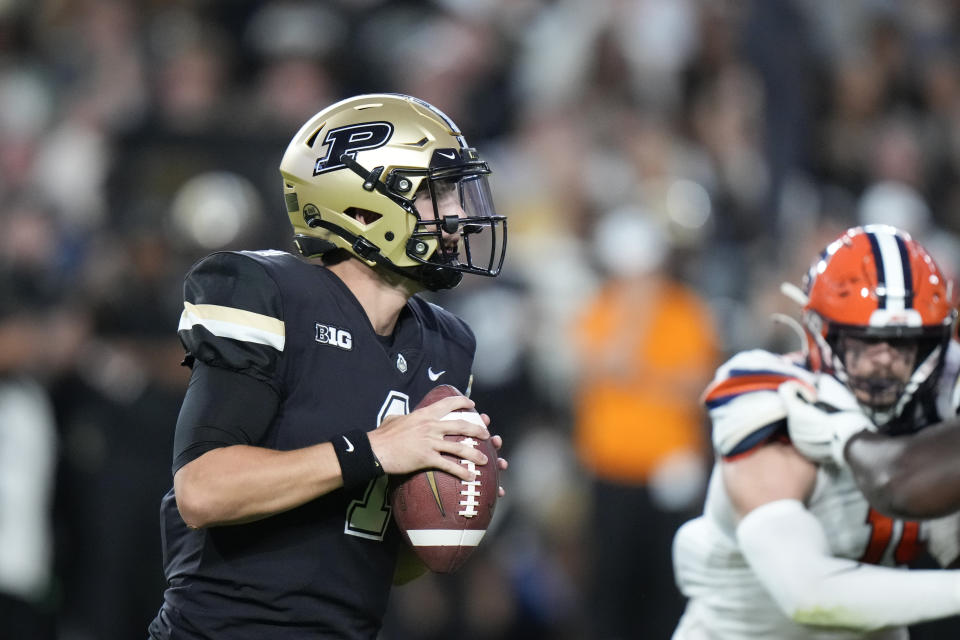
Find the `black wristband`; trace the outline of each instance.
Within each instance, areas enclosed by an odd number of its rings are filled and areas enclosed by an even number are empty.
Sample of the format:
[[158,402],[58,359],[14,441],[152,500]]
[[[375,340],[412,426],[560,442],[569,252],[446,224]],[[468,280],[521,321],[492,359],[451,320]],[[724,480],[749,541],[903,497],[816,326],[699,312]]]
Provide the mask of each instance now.
[[384,470],[372,450],[367,433],[361,430],[353,430],[337,436],[331,441],[335,451],[340,465],[344,488],[348,490],[365,485],[370,481],[384,474]]

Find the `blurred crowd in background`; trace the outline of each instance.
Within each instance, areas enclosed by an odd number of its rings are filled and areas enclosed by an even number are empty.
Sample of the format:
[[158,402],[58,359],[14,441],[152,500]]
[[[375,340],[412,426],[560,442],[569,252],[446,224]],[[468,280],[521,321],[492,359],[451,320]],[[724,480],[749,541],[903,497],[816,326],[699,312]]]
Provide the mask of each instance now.
[[[289,139],[309,115],[356,92],[397,91],[424,98],[448,114],[490,163],[497,210],[509,217],[509,250],[499,279],[467,278],[457,290],[430,297],[466,318],[478,336],[474,397],[504,438],[510,465],[493,530],[468,566],[455,576],[431,576],[394,591],[384,639],[667,638],[682,608],[670,570],[670,538],[678,523],[699,512],[710,456],[708,427],[697,397],[724,357],[744,348],[798,349],[798,335],[778,317],[799,311],[778,292],[781,281],[797,283],[815,254],[845,227],[880,221],[910,230],[950,274],[960,270],[960,5],[950,0],[592,0],[329,0],[322,2],[225,0],[0,0],[0,637],[104,640],[142,638],[162,599],[158,501],[169,487],[173,429],[188,376],[176,334],[183,274],[197,258],[219,249],[293,249],[276,167]],[[917,630],[916,638],[957,637],[957,625],[946,631]]]

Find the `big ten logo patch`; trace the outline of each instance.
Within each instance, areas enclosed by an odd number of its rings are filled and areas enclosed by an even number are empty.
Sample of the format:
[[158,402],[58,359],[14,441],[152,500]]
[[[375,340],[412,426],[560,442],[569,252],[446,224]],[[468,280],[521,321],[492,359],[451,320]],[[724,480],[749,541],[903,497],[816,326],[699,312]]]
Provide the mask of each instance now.
[[318,343],[330,345],[346,350],[352,350],[352,335],[346,330],[335,327],[335,326],[316,323],[316,334],[315,339]]

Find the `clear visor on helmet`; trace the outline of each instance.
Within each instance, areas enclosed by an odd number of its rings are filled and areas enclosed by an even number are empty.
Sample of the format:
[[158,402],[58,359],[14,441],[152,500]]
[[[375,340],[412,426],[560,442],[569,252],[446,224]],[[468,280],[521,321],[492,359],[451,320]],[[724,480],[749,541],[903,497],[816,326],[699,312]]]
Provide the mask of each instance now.
[[[504,259],[506,246],[506,218],[495,213],[491,190],[485,173],[471,173],[457,177],[426,178],[414,202],[419,216],[407,253],[418,262],[469,273],[490,276],[498,276]],[[423,248],[432,244],[436,246],[436,250],[428,255]]]

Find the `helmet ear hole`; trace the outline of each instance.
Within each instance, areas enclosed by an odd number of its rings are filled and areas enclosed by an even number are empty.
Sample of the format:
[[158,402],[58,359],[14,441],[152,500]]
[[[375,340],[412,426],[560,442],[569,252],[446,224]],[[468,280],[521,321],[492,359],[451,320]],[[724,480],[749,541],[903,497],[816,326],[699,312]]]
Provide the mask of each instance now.
[[365,225],[371,224],[382,218],[382,214],[364,209],[354,207],[350,207],[344,211],[344,214],[352,218]]

